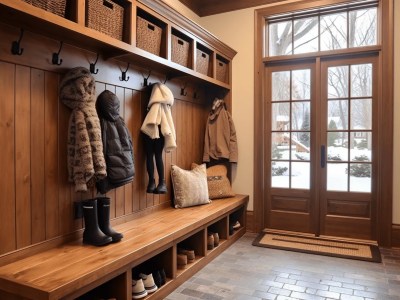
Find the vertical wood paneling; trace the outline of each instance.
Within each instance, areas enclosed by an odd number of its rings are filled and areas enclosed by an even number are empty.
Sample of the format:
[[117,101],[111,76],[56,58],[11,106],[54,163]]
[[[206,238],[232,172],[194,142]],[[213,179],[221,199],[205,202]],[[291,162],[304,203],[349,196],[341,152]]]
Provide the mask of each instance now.
[[[30,142],[30,124],[31,120],[30,103],[30,67],[16,66],[16,78],[18,78],[15,83],[15,133],[15,162],[16,174],[15,178],[16,182],[15,198],[16,204],[16,227],[17,235],[16,240],[17,244],[17,248],[25,247],[31,244],[31,197],[30,184],[31,180],[30,155],[31,151]],[[10,98],[5,101],[10,101]]]
[[[117,217],[121,216],[125,214],[125,202],[124,204],[125,198],[124,199],[125,191],[125,186],[121,186],[123,187],[120,187],[115,190],[116,194],[115,193],[116,217]],[[125,105],[124,94],[124,88],[118,87],[116,87],[115,93],[118,98],[120,102],[120,116],[123,117],[124,115]]]
[[[135,149],[136,145],[135,144],[135,140],[132,136],[133,129],[132,114],[132,91],[128,89],[124,89],[124,112],[123,117],[125,121],[126,126],[130,132],[133,144],[134,150],[133,154],[134,156],[134,164],[136,164],[136,158]],[[124,192],[124,208],[125,214],[130,214],[133,210],[133,187],[135,183],[137,176],[135,176],[132,183],[125,185]]]
[[[0,63],[0,87],[2,91],[0,105],[0,138],[8,141],[1,147],[0,166],[9,175],[0,181],[2,196],[0,203],[0,254],[5,253],[40,242],[72,233],[83,227],[83,219],[74,219],[74,202],[96,197],[96,189],[92,188],[86,193],[75,193],[74,184],[68,181],[67,156],[67,141],[69,120],[72,110],[59,101],[58,88],[62,74],[14,64]],[[145,116],[150,93],[150,89],[140,91],[100,82],[96,82],[96,96],[106,89],[115,93],[121,102],[120,111],[131,134],[134,146],[135,177],[132,183],[113,190],[106,194],[111,198],[111,218],[126,216],[165,202],[170,202],[173,193],[170,175],[171,165],[175,164],[183,168],[190,168],[191,162],[198,161],[202,155],[203,132],[197,132],[204,130],[204,105],[176,99],[172,112],[177,135],[178,148],[170,153],[164,153],[164,174],[169,191],[166,195],[147,194],[146,190],[148,178],[145,163],[145,154],[142,134],[140,129]],[[158,173],[154,162],[156,182],[158,185]]]
[[32,69],[31,72],[31,182],[32,216],[32,242],[35,243],[44,241],[46,237],[45,226],[46,221],[45,206],[45,174],[44,170],[45,154],[45,141],[44,134],[45,130],[44,101],[45,96],[44,93],[44,71],[36,69]]
[[78,227],[77,221],[73,222],[72,200],[73,186],[69,181],[68,175],[67,158],[67,149],[68,127],[71,111],[68,107],[61,103],[58,107],[59,110],[58,115],[58,169],[59,189],[58,193],[59,225],[60,234],[66,234],[73,230],[75,226]]
[[15,207],[15,168],[14,164],[15,160],[15,144],[14,135],[15,125],[14,112],[15,108],[14,103],[14,92],[15,66],[11,64],[0,62],[0,139],[2,142],[0,160],[1,171],[3,175],[0,181],[1,200],[0,203],[0,218],[1,222],[0,231],[0,254],[16,249],[16,230]]
[[58,200],[58,156],[57,158],[58,150],[58,75],[50,72],[46,72],[45,77],[45,156],[45,192],[46,226],[46,239],[56,237],[59,233],[58,221],[59,217]]
[[132,91],[130,103],[131,115],[130,113],[129,121],[133,143],[134,148],[135,170],[135,176],[132,187],[132,206],[133,212],[140,210],[140,199],[144,199],[145,195],[143,191],[144,191],[145,182],[147,177],[145,169],[145,162],[143,146],[143,141],[140,133],[140,129],[142,122],[141,94],[141,93],[137,91]]

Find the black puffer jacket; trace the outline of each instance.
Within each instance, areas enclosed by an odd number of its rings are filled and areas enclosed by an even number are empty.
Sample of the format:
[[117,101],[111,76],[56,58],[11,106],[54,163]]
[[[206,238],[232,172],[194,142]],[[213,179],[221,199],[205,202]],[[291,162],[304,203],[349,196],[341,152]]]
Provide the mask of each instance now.
[[96,186],[99,192],[103,194],[112,189],[126,184],[132,181],[135,174],[132,139],[123,119],[119,116],[120,102],[116,95],[110,91],[106,90],[98,96],[96,104],[96,109],[100,120],[102,136],[103,148],[107,170],[107,177],[104,179],[97,182]]

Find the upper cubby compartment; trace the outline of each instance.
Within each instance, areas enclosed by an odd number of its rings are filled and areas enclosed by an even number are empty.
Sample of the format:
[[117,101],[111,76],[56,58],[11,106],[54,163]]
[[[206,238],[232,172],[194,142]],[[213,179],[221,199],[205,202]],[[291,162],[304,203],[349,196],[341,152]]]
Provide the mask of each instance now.
[[129,2],[121,0],[86,0],[86,12],[85,25],[89,28],[93,29],[113,38],[130,44],[129,33],[129,27],[130,11]]
[[196,50],[196,71],[207,76],[212,77],[213,77],[213,59],[214,55],[212,50],[208,48],[201,44],[197,43]]
[[229,60],[225,58],[218,54],[216,56],[216,79],[219,81],[226,83],[230,83],[230,64]]
[[189,36],[174,28],[172,28],[171,35],[171,61],[190,69],[193,69],[193,39],[189,37]]
[[166,39],[167,33],[167,24],[156,17],[145,11],[137,7],[136,28],[136,47],[163,58],[167,57]]

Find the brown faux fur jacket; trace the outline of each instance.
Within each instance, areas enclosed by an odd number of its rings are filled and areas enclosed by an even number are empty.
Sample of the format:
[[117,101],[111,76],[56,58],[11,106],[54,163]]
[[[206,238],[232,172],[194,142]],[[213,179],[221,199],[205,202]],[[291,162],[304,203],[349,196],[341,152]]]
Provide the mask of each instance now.
[[100,123],[95,106],[95,80],[88,70],[82,67],[77,67],[67,72],[61,81],[60,86],[60,100],[67,106],[73,110],[69,119],[68,138],[68,168],[69,180],[75,183],[75,192],[86,192],[88,188],[94,186],[96,181],[103,178],[107,175],[102,143]]

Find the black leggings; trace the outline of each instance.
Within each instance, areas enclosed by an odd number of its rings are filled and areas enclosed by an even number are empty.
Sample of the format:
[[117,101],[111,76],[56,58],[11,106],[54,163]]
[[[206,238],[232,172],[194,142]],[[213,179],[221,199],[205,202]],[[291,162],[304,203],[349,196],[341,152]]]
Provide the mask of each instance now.
[[144,141],[146,156],[146,165],[150,183],[154,178],[154,169],[153,156],[154,156],[156,164],[158,176],[159,176],[159,183],[164,179],[164,167],[163,162],[162,153],[164,146],[164,138],[161,134],[159,139],[151,139],[148,135],[144,134]]

